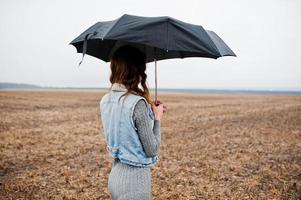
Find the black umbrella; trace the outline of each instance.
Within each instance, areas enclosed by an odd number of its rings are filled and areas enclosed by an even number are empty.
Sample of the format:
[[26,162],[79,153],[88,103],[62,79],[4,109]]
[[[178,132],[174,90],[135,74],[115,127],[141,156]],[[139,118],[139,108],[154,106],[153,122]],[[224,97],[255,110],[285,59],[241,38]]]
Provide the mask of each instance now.
[[85,53],[98,58],[108,63],[115,51],[120,47],[128,44],[137,47],[146,54],[146,63],[155,61],[155,99],[157,103],[157,66],[156,61],[166,59],[192,57],[204,57],[216,59],[223,56],[236,56],[234,53],[219,36],[212,31],[206,30],[201,26],[187,23],[168,16],[154,17],[144,17],[125,14],[115,20],[98,22],[89,28],[69,43],[77,48],[77,53],[82,53],[83,55],[79,65],[82,63]]

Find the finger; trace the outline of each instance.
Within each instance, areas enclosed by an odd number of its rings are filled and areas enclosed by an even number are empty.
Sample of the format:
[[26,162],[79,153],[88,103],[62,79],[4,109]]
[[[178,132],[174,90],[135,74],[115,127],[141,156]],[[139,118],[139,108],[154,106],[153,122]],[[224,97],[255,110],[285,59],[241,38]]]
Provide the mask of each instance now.
[[164,103],[160,100],[157,100],[158,103]]

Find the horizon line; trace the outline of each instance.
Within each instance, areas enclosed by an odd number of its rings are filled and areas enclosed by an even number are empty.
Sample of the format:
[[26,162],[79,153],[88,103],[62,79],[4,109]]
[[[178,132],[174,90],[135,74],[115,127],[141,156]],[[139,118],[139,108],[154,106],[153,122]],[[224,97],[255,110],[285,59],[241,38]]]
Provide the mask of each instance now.
[[[300,88],[296,87],[295,88],[291,87],[281,87],[283,88],[277,87],[273,88],[269,87],[216,87],[212,88],[198,87],[199,88],[193,87],[188,87],[182,88],[176,87],[172,88],[168,87],[158,87],[157,90],[229,90],[256,91],[270,91],[275,92],[279,91],[283,92],[286,91],[291,92],[289,91],[297,92],[301,92],[301,86]],[[0,82],[0,89],[10,88],[11,87],[1,87],[1,85],[14,85],[12,88],[17,88],[17,86],[25,86],[29,87],[36,88],[63,89],[109,89],[109,87],[105,87],[85,86],[52,86],[42,85],[27,83],[6,82]],[[150,86],[149,90],[155,90],[155,88],[151,87]]]

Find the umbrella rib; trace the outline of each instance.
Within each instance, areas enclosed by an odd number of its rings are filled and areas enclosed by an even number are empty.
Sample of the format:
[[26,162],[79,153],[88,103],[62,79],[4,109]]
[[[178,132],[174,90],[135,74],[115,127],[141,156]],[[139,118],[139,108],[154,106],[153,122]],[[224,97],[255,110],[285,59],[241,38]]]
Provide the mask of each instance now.
[[114,26],[116,26],[116,25],[120,20],[123,16],[122,16],[117,19],[116,20],[112,25],[103,35],[102,40],[110,33]]
[[207,35],[211,40],[218,53],[220,54],[221,57],[222,55],[218,48],[214,42],[214,41],[210,35],[208,33],[206,29],[205,32]]

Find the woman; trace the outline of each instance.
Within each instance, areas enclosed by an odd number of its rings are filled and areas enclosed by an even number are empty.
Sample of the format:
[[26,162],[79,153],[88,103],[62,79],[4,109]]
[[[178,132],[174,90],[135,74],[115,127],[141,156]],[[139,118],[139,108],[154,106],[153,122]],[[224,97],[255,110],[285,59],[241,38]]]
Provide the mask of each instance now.
[[[166,106],[161,101],[157,101],[157,105],[150,99],[150,93],[146,84],[146,80],[147,76],[145,72],[146,69],[145,56],[140,50],[132,46],[127,45],[119,48],[112,57],[110,66],[111,70],[110,81],[112,85],[108,93],[103,96],[100,102],[101,117],[108,155],[113,158],[112,168],[108,180],[108,190],[110,195],[113,200],[148,200],[152,198],[151,193],[151,172],[150,167],[154,165],[158,162],[158,155],[161,139],[160,124],[163,114],[166,110]],[[140,83],[143,89],[139,88]]]

